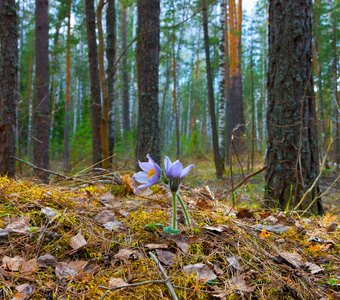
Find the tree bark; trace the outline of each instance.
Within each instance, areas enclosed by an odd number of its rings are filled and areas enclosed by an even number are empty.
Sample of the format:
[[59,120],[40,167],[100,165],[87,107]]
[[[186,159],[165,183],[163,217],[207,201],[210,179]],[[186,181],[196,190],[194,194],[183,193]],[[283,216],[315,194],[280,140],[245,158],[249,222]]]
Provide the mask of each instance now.
[[70,119],[69,121],[70,107],[70,80],[71,74],[70,70],[71,66],[71,13],[71,0],[67,0],[67,39],[66,44],[67,42],[66,49],[66,86],[65,103],[64,126],[64,150],[63,157],[64,169],[66,172],[70,170],[69,153],[69,125]]
[[207,81],[208,93],[209,111],[211,123],[212,131],[212,137],[213,147],[214,159],[216,174],[217,178],[221,178],[223,170],[222,166],[220,162],[219,154],[218,141],[218,137],[216,121],[215,110],[215,104],[213,87],[212,72],[210,62],[209,38],[208,27],[208,17],[207,12],[206,1],[202,0],[202,12],[203,20],[204,42],[206,58],[206,65]]
[[111,157],[109,161],[112,161],[112,156],[114,148],[115,139],[114,134],[114,111],[115,91],[114,87],[115,81],[115,69],[116,47],[116,17],[115,0],[108,0],[108,3],[106,15],[107,37],[106,53],[107,63],[107,81],[109,100],[110,105],[109,122],[109,152]]
[[18,102],[18,24],[17,8],[16,5],[15,0],[1,0],[0,3],[0,175],[15,176],[15,160],[13,159],[16,149],[15,145],[16,141],[16,125],[17,120],[16,113]]
[[[122,59],[122,68],[123,90],[123,127],[124,133],[125,133],[130,130],[130,119],[129,96],[129,84],[128,71],[127,54],[125,54]],[[122,10],[122,24],[121,28],[122,32],[122,46],[123,52],[127,47],[127,12],[126,1],[123,1]]]
[[320,199],[313,202],[319,195],[319,187],[316,183],[302,203],[298,204],[303,196],[314,183],[319,171],[317,129],[317,124],[315,106],[315,101],[313,93],[313,81],[311,65],[312,52],[311,37],[312,39],[311,9],[312,1],[280,0],[271,0],[269,8],[269,60],[268,83],[268,108],[267,115],[268,133],[266,163],[266,170],[265,205],[272,207],[277,206],[284,210],[293,208],[306,210],[310,205],[309,211],[316,214],[322,214],[323,210]]
[[85,0],[86,8],[86,23],[87,29],[88,51],[89,62],[90,84],[91,88],[92,108],[92,156],[93,164],[96,164],[97,168],[101,166],[102,156],[101,126],[101,97],[98,64],[96,36],[95,12],[94,9],[94,0]]
[[[48,32],[49,28],[48,9],[48,0],[36,0],[36,8],[35,12],[36,24],[36,57],[35,61],[36,65],[36,96],[33,105],[33,145],[34,151],[33,164],[39,167],[39,168],[48,169],[49,163],[49,130],[50,124],[49,73],[49,39]],[[34,171],[35,175],[44,182],[48,182],[48,174],[38,169]]]
[[158,83],[159,54],[160,46],[160,32],[159,28],[160,24],[160,0],[137,0],[138,12],[138,33],[139,37],[137,43],[137,66],[138,88],[138,97],[139,101],[138,114],[136,157],[137,160],[144,160],[148,152],[156,162],[160,163],[160,147],[159,128],[158,113],[159,109],[158,100],[158,92],[159,88]]

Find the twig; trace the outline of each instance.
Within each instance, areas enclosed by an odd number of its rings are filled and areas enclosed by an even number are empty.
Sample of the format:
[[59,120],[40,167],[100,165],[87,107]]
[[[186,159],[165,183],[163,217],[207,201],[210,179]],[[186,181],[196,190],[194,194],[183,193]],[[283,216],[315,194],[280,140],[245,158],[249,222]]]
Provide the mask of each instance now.
[[166,273],[163,267],[160,263],[156,256],[151,252],[148,252],[148,254],[155,262],[161,273],[165,283],[167,286],[171,295],[174,300],[178,300],[178,298],[174,289],[174,288],[171,283],[169,278]]
[[233,189],[228,190],[226,193],[234,192],[235,191],[248,181],[251,177],[255,176],[260,173],[264,171],[266,168],[266,166],[265,166],[260,169],[256,171],[251,173],[244,177],[244,179],[239,182],[240,183],[236,184],[237,185],[231,188]]

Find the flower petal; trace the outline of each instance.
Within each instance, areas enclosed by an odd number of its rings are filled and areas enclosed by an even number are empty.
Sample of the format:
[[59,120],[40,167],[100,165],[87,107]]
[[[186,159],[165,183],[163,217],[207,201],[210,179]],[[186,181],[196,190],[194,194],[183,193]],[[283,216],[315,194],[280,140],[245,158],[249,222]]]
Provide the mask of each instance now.
[[148,173],[150,169],[152,169],[154,167],[152,163],[148,162],[142,162],[138,161],[139,166],[144,172]]
[[172,163],[168,156],[165,156],[164,162],[164,166],[165,172],[167,175],[170,168],[172,165]]
[[182,162],[181,164],[179,161],[175,161],[177,162],[174,162],[169,171],[167,175],[170,178],[180,178],[183,168]]
[[138,182],[140,183],[144,183],[143,184],[148,182],[149,180],[149,178],[148,178],[146,173],[141,171],[139,172],[134,174],[133,178]]
[[183,178],[190,172],[193,167],[194,169],[194,165],[192,164],[190,164],[190,165],[183,169],[181,173],[180,177]]
[[137,187],[136,189],[137,191],[148,188],[149,187],[153,185],[155,183],[151,183],[150,182],[143,184]]

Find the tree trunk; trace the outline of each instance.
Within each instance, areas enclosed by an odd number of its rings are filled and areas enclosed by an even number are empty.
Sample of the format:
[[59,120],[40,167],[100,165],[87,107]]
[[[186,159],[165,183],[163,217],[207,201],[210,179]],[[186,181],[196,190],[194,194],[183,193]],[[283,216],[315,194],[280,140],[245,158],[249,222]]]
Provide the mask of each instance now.
[[[311,9],[312,1],[280,0],[271,0],[269,8],[269,60],[268,83],[268,108],[267,115],[268,133],[266,163],[266,175],[265,202],[267,206],[274,207],[278,206],[282,209],[307,209],[313,213],[318,214],[324,213],[320,199],[315,200],[319,195],[319,188],[317,183],[312,187],[319,172],[317,130],[317,124],[313,91],[313,80],[311,66],[312,50],[311,40],[312,36],[311,25]],[[302,197],[310,187],[311,191],[305,196],[303,202],[299,203]]]
[[227,138],[230,142],[231,136],[233,136],[233,141],[235,144],[235,149],[241,152],[243,143],[241,141],[244,131],[244,121],[243,106],[242,87],[241,64],[241,43],[242,21],[242,0],[238,0],[237,11],[236,8],[235,0],[229,0],[229,37],[230,41],[229,45],[230,49],[230,102],[228,108],[231,111],[227,112],[229,117],[227,125]]
[[226,121],[225,117],[226,95],[226,58],[227,60],[225,49],[225,16],[226,12],[225,5],[225,0],[220,0],[220,28],[219,51],[219,100],[219,104],[218,111],[219,109],[218,130],[219,151],[221,163],[224,169],[225,153],[225,121]]
[[102,94],[102,101],[103,105],[102,110],[101,131],[102,137],[102,148],[103,160],[102,164],[104,168],[110,168],[109,153],[109,114],[110,106],[108,90],[107,84],[105,76],[104,53],[104,37],[102,23],[102,12],[104,4],[104,0],[99,0],[96,13],[97,17],[98,37],[98,55],[99,69],[100,83]]
[[93,164],[96,164],[97,168],[101,166],[102,156],[101,128],[101,97],[98,64],[96,37],[95,13],[94,10],[94,0],[85,0],[86,8],[86,20],[87,30],[88,50],[89,62],[90,84],[91,88],[92,108],[92,156]]
[[67,0],[67,29],[66,62],[66,86],[65,103],[64,126],[64,148],[63,159],[64,169],[66,172],[70,170],[69,153],[69,130],[70,98],[70,78],[71,74],[70,70],[71,64],[71,52],[70,54],[71,48],[71,0]]
[[158,70],[159,66],[160,34],[159,28],[160,24],[160,0],[137,0],[138,12],[138,33],[139,37],[137,43],[137,66],[138,88],[138,97],[139,101],[137,135],[136,160],[144,160],[148,152],[156,162],[160,163],[160,146],[159,131],[158,112],[159,108],[158,101]]
[[108,0],[108,3],[106,15],[107,39],[106,53],[107,63],[107,81],[109,100],[110,105],[109,122],[109,152],[111,157],[109,161],[112,161],[112,158],[115,140],[114,131],[114,109],[115,91],[114,87],[115,81],[115,69],[116,47],[116,17],[115,0]]
[[18,24],[17,9],[15,0],[1,0],[0,3],[0,175],[15,176],[15,162],[14,158],[16,149],[15,147],[16,139],[16,111],[18,103],[18,96],[19,92],[18,87]]
[[215,110],[215,106],[213,86],[212,73],[210,62],[209,38],[208,27],[208,17],[207,12],[206,1],[202,0],[202,10],[203,22],[204,40],[206,59],[206,65],[207,81],[208,93],[209,111],[211,123],[212,131],[212,137],[213,147],[214,159],[216,174],[217,178],[221,178],[223,170],[219,157],[218,138],[216,121]]
[[[36,0],[36,9],[35,13],[36,23],[36,60],[35,58],[36,66],[36,95],[33,105],[33,136],[34,158],[34,164],[41,168],[48,169],[49,161],[49,129],[50,123],[49,74],[49,39],[48,32],[49,28],[48,11],[48,0]],[[48,182],[48,174],[40,170],[34,170],[35,175],[44,182]]]
[[[124,133],[125,133],[130,130],[130,120],[129,97],[129,88],[128,69],[129,69],[127,61],[127,53],[123,56],[122,61],[122,68],[123,90],[123,127]],[[126,1],[123,1],[122,10],[122,24],[121,28],[122,32],[122,50],[124,51],[127,47],[127,12]]]

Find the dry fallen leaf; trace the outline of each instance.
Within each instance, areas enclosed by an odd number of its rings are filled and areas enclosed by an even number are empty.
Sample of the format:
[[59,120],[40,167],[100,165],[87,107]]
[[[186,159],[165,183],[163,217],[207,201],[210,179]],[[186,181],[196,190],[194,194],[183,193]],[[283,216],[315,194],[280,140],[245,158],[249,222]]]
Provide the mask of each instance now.
[[231,278],[230,283],[236,286],[237,289],[243,292],[253,292],[255,289],[255,287],[247,285],[245,279],[245,275],[235,275],[235,276]]
[[127,193],[132,193],[134,189],[135,188],[133,182],[133,178],[128,174],[126,174],[122,176],[122,182],[126,189]]
[[316,274],[324,270],[321,266],[314,264],[315,263],[306,262],[305,265],[312,274]]
[[316,243],[318,244],[311,243],[309,246],[309,250],[312,252],[317,252],[323,250],[323,245]]
[[335,219],[337,219],[335,215],[333,215],[328,212],[327,212],[323,218],[322,217],[322,222],[324,226],[327,226],[333,222],[337,220]]
[[156,249],[156,251],[159,261],[163,263],[163,264],[168,266],[172,265],[176,256],[175,254],[168,250],[166,250]]
[[116,231],[123,230],[125,229],[125,225],[121,222],[117,221],[113,221],[108,222],[104,224],[103,225],[104,228],[111,231]]
[[18,286],[14,289],[16,289],[18,293],[16,293],[12,299],[13,300],[24,300],[29,298],[33,293],[35,289],[35,287],[29,284],[23,284]]
[[136,251],[128,249],[120,249],[118,253],[114,255],[115,258],[119,260],[127,260],[131,259],[134,260],[138,259],[138,256]]
[[2,260],[2,267],[11,271],[19,271],[19,270],[23,264],[25,260],[24,259],[24,258],[17,256],[13,257],[9,257],[5,255]]
[[109,283],[109,288],[113,289],[119,287],[123,286],[127,286],[129,284],[127,283],[121,278],[110,278]]
[[58,262],[57,264],[56,262],[55,272],[58,279],[61,280],[67,278],[73,278],[77,275],[77,271],[75,270],[66,263],[64,262]]
[[188,265],[183,268],[186,273],[193,273],[196,275],[198,279],[207,281],[211,281],[216,279],[217,277],[215,273],[206,265],[202,263],[198,263],[196,264],[192,264]]
[[270,233],[267,231],[265,230],[267,229],[262,229],[261,233],[259,235],[260,239],[265,239],[270,237]]
[[190,248],[190,243],[189,245],[188,239],[182,236],[179,236],[175,238],[174,241],[179,249],[185,254],[187,254]]
[[24,261],[20,269],[20,272],[23,273],[33,273],[37,271],[38,269],[37,259],[35,258],[31,259],[27,261]]
[[304,264],[303,261],[302,256],[295,252],[280,252],[279,255],[287,262],[295,268],[299,268]]
[[236,215],[237,218],[242,219],[253,219],[254,217],[254,213],[249,210],[248,208],[240,208]]
[[53,209],[49,207],[45,207],[41,209],[41,211],[46,217],[51,218],[55,216],[57,214],[54,209]]
[[12,221],[6,226],[5,230],[8,232],[12,232],[24,234],[29,232],[30,225],[29,224],[25,218],[17,218],[17,219],[10,220]]
[[79,233],[71,238],[70,242],[70,246],[75,250],[76,250],[88,244],[87,243],[87,242],[82,234],[79,231]]
[[220,224],[222,225],[220,225],[219,224],[212,226],[206,225],[205,224],[202,228],[208,231],[210,231],[214,233],[217,233],[218,234],[223,232],[227,230],[229,228],[225,225]]
[[205,210],[209,210],[213,208],[213,202],[205,199],[200,199],[196,201],[196,206],[201,209]]
[[240,264],[238,259],[240,258],[237,256],[231,256],[233,257],[228,257],[227,260],[230,265],[237,270],[242,271],[243,269]]
[[108,222],[114,222],[115,220],[115,215],[112,211],[108,210],[102,210],[104,211],[100,211],[95,217],[95,220],[100,223],[103,224],[107,223]]
[[46,268],[50,266],[53,267],[55,266],[57,262],[55,257],[49,254],[45,254],[45,255],[38,257],[37,262],[39,266],[40,267],[44,267]]

